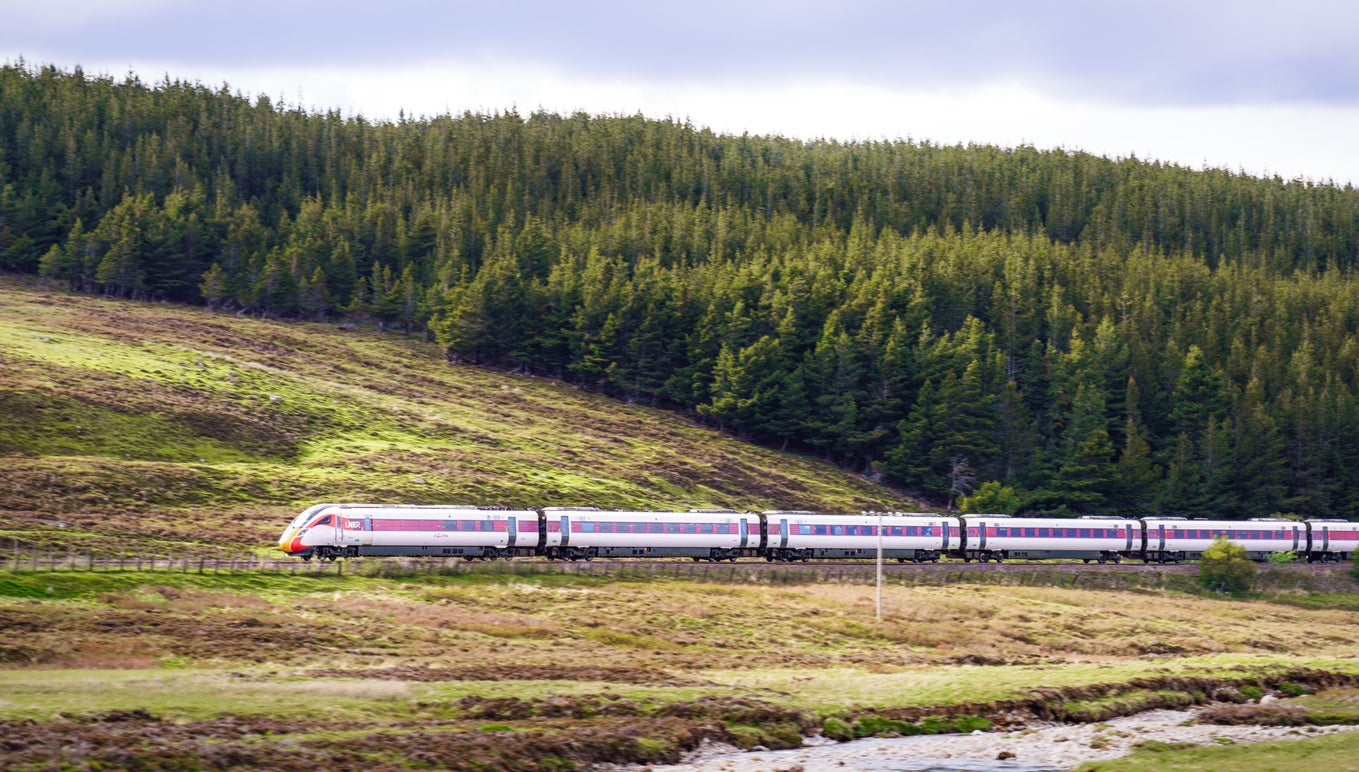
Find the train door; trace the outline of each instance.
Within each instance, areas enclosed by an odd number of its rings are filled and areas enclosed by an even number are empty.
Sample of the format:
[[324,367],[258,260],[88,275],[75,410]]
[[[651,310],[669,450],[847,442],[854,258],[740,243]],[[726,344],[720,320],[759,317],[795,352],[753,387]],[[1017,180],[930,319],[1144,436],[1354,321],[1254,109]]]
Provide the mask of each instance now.
[[787,519],[780,519],[780,538],[781,540],[780,547],[785,549],[788,545],[789,537],[789,528]]
[[950,549],[950,530],[948,521],[942,521],[942,549],[946,550]]
[[987,528],[985,523],[979,522],[978,525],[978,534],[979,538],[978,545],[978,550],[985,550],[987,541]]
[[1299,546],[1300,532],[1300,528],[1295,524],[1290,524],[1290,528],[1292,532],[1292,551],[1296,552]]
[[1165,548],[1165,524],[1158,524],[1158,551],[1164,552]]
[[745,548],[748,546],[749,530],[747,518],[742,518],[739,520],[740,538],[740,547]]
[[1324,553],[1329,551],[1329,525],[1321,525],[1322,533],[1322,542],[1321,551]]
[[561,547],[565,547],[569,545],[570,527],[569,516],[563,514],[560,518]]
[[336,515],[337,542],[339,545],[350,546],[363,544],[365,532],[364,528],[365,518],[354,518]]
[[508,519],[508,541],[506,547],[513,548],[517,546],[517,517],[511,516]]

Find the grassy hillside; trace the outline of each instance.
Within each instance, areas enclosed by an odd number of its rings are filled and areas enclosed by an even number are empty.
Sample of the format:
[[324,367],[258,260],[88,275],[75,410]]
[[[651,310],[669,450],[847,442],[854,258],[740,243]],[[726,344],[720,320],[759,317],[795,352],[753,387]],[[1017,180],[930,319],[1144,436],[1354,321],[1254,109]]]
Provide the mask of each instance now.
[[265,546],[295,510],[320,500],[509,505],[579,504],[606,507],[782,507],[834,510],[912,506],[891,491],[812,460],[746,445],[670,413],[619,403],[554,382],[447,364],[436,347],[419,339],[331,325],[270,322],[167,305],[106,300],[51,291],[0,279],[0,537],[25,543],[94,544],[109,538]]

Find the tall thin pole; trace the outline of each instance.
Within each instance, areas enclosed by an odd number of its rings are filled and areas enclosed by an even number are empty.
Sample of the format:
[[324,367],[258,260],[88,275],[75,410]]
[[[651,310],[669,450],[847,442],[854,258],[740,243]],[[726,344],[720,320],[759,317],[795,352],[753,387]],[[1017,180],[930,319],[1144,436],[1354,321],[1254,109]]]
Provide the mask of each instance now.
[[877,514],[878,519],[877,530],[876,582],[876,620],[881,623],[882,615],[882,595],[883,573],[883,518],[882,513],[880,510]]

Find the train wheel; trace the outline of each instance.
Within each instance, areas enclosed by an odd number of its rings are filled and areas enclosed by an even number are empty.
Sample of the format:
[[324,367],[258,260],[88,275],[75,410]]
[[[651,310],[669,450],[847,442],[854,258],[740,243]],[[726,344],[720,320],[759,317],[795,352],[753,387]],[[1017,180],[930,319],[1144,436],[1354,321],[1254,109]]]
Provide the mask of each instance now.
[[[1101,557],[1097,559],[1098,564],[1102,565],[1107,563],[1106,558],[1102,557]],[[1084,562],[1088,564],[1090,562],[1088,559]]]

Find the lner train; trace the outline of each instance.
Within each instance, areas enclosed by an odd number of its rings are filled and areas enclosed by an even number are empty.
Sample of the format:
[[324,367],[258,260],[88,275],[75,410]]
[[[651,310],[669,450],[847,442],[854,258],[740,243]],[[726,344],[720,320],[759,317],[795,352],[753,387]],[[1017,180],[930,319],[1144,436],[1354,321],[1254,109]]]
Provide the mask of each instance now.
[[415,556],[460,557],[468,560],[539,556],[552,560],[591,560],[596,557],[675,558],[716,561],[757,558],[773,561],[875,557],[880,543],[884,557],[902,562],[936,562],[945,557],[985,562],[1012,559],[1076,559],[1103,563],[1134,559],[1162,563],[1197,559],[1218,536],[1243,546],[1251,559],[1262,560],[1276,553],[1292,553],[1313,563],[1348,560],[1359,546],[1359,523],[1321,519],[1294,521],[1276,518],[1241,521],[1211,521],[1169,517],[1125,518],[1105,515],[1076,518],[1033,518],[998,515],[949,515],[897,513],[838,515],[796,511],[739,512],[735,510],[619,511],[566,507],[515,510],[472,506],[329,504],[311,506],[296,517],[280,536],[279,548],[304,560],[367,556]]

